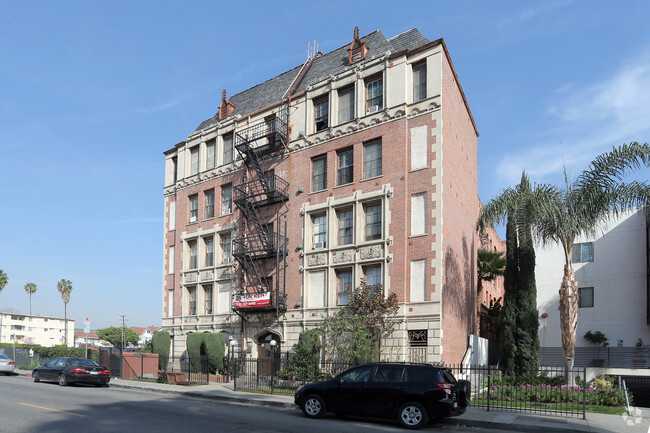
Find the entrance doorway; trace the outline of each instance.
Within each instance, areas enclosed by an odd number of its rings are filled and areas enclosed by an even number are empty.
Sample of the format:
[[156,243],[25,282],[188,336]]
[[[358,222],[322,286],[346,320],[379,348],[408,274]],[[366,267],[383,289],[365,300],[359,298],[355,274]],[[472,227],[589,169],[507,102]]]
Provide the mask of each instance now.
[[[259,365],[260,374],[266,374],[270,375],[272,371],[277,372],[280,366],[281,340],[279,336],[272,333],[268,332],[258,337],[258,359],[260,360]],[[275,342],[275,347],[271,344],[271,340]]]

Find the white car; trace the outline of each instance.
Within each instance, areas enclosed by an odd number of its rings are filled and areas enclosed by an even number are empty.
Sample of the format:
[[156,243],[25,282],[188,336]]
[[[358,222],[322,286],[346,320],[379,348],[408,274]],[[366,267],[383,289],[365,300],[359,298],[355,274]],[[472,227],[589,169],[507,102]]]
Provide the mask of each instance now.
[[15,364],[13,360],[5,355],[4,354],[0,354],[0,373],[2,373],[6,375],[13,373],[15,368]]

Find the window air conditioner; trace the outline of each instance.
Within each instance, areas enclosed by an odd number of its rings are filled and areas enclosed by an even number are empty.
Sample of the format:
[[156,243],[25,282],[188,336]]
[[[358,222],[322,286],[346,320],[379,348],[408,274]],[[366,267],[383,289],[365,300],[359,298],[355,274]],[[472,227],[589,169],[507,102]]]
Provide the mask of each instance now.
[[325,242],[318,242],[314,244],[314,249],[320,249],[325,248]]
[[197,221],[197,217],[195,216],[191,216],[189,222],[192,223],[193,223]]
[[374,105],[369,108],[367,112],[368,114],[377,112],[379,111],[379,107],[378,105]]

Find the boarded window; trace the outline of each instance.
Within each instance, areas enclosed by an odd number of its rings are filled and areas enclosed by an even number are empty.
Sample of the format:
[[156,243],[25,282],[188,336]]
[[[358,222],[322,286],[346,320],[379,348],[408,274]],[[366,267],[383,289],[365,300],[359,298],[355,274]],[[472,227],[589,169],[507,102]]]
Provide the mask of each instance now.
[[315,272],[310,272],[309,277],[309,295],[308,302],[310,308],[317,308],[325,306],[325,271],[317,271]]
[[419,127],[411,128],[411,170],[415,170],[425,168],[428,166],[427,153],[427,125]]
[[426,260],[415,260],[411,261],[410,278],[410,282],[411,294],[410,298],[411,302],[422,302],[426,300],[426,272],[425,268],[426,264]]

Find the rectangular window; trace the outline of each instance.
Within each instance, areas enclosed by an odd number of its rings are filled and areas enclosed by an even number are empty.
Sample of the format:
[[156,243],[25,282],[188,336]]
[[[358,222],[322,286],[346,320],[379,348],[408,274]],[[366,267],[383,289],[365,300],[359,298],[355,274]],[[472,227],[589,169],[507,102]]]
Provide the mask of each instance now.
[[174,316],[174,290],[170,290],[168,293],[168,317],[170,317]]
[[348,149],[343,151],[338,152],[337,185],[341,185],[348,184],[353,182],[353,149]]
[[320,131],[328,127],[329,109],[329,103],[328,96],[314,100],[315,118],[315,130]]
[[345,245],[353,243],[353,211],[354,210],[350,209],[337,210],[338,230],[338,245]]
[[413,66],[413,101],[416,102],[423,99],[427,98],[426,85],[426,63],[423,62]]
[[169,215],[168,219],[169,225],[169,229],[170,231],[175,230],[176,209],[176,201],[171,201],[169,207]]
[[196,315],[196,287],[188,287],[188,291],[189,309],[188,311],[189,315]]
[[422,302],[426,300],[426,260],[415,260],[411,261],[410,276],[410,284],[411,292],[410,296],[411,302]]
[[222,202],[221,215],[227,215],[232,213],[232,188],[231,184],[226,186],[222,186],[222,193],[221,191],[222,198]]
[[226,234],[220,235],[220,239],[222,254],[222,263],[226,264],[232,262],[232,238],[230,233]]
[[594,287],[585,287],[583,288],[579,288],[579,308],[587,308],[594,307]]
[[381,138],[364,144],[364,179],[380,176],[382,175],[382,143]]
[[207,155],[206,164],[206,169],[211,169],[216,167],[216,139],[211,139],[206,142],[206,151]]
[[314,238],[313,248],[315,249],[326,248],[327,244],[327,221],[326,214],[322,214],[318,215],[313,215],[312,219]]
[[367,205],[364,206],[366,222],[365,225],[365,240],[372,240],[381,239],[382,235],[382,207],[381,202],[377,204]]
[[205,219],[209,219],[214,217],[214,191],[215,190],[211,189],[209,190],[204,192],[205,196],[204,195],[205,202]]
[[339,99],[339,124],[352,120],[354,117],[354,87],[352,86],[338,91]]
[[426,168],[428,167],[427,146],[427,127],[425,124],[424,126],[411,128],[410,133],[410,137],[411,141],[410,145],[411,155],[411,170],[416,170]]
[[198,262],[197,264],[198,249],[197,242],[198,241],[194,240],[188,242],[189,254],[189,269],[196,269]]
[[198,196],[199,195],[196,194],[189,196],[190,206],[190,214],[189,223],[193,223],[197,222],[198,216]]
[[176,156],[175,156],[173,157],[172,158],[172,167],[173,179],[173,183],[176,183],[178,179],[178,166],[177,162],[178,160]]
[[214,266],[214,239],[211,237],[207,237],[204,239],[205,245],[205,253],[206,251],[205,260],[205,266],[208,267]]
[[212,285],[205,285],[203,286],[204,290],[204,294],[205,304],[204,308],[205,314],[213,314],[213,289]]
[[226,282],[224,283],[220,283],[218,287],[217,313],[224,314],[229,312],[231,308],[231,298],[230,300],[232,284],[231,282]]
[[337,282],[337,305],[346,305],[349,303],[349,299],[353,289],[352,282],[352,269],[347,269],[343,270],[336,270]]
[[309,292],[308,303],[310,308],[316,308],[325,306],[325,271],[318,271],[314,272],[309,272]]
[[367,93],[366,105],[367,113],[377,112],[383,109],[383,78],[371,78],[368,80],[366,85]]
[[233,161],[233,134],[223,135],[223,164],[227,164]]
[[175,246],[171,246],[169,247],[168,268],[168,274],[174,274],[175,253]]
[[421,235],[426,233],[426,193],[419,193],[411,196],[411,236]]
[[323,156],[312,159],[312,191],[318,191],[322,190],[327,189],[327,156]]
[[194,175],[199,173],[199,146],[196,146],[190,149],[191,162],[190,173],[189,174]]
[[572,254],[572,260],[574,263],[585,262],[594,262],[594,247],[593,242],[587,242],[585,243],[578,243],[574,244]]
[[372,289],[373,294],[375,290],[380,289],[382,284],[381,265],[371,265],[363,267],[364,276],[366,280],[366,285]]

